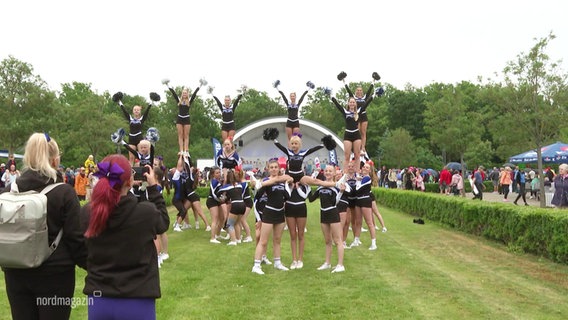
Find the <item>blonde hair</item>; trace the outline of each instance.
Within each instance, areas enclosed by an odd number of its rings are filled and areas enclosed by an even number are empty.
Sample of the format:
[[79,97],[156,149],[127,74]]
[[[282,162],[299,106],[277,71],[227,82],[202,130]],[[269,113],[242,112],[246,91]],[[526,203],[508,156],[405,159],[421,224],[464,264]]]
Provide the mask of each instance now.
[[[191,93],[189,89],[189,88],[184,87],[183,89],[182,87],[182,93],[178,103],[178,106],[180,106],[185,102],[187,102],[187,105],[189,105],[190,97]],[[184,99],[183,96],[183,91],[187,91],[187,98]]]
[[140,146],[145,146],[149,148],[151,147],[151,142],[148,140],[143,139],[143,140],[140,141],[137,146],[139,147]]
[[[358,121],[358,117],[359,117],[357,108],[357,104],[355,107],[354,116],[354,120],[357,121]],[[352,98],[355,102],[356,104],[356,99],[354,97],[350,97],[348,100],[347,110],[350,111],[349,108],[349,102]]]
[[289,141],[290,143],[294,141],[299,143],[300,148],[302,145],[302,141],[300,137],[296,135],[293,135],[290,139]]
[[30,170],[37,172],[42,176],[52,179],[53,181],[57,181],[57,170],[51,166],[51,161],[59,156],[59,147],[55,140],[51,138],[45,133],[33,133],[26,143],[23,161],[24,167],[23,171]]

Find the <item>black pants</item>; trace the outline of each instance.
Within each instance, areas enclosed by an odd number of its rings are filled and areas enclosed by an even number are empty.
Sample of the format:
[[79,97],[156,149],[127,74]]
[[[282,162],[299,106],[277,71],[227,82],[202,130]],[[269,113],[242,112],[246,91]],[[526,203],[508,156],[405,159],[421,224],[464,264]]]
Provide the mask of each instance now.
[[13,320],[50,319],[60,319],[64,320],[69,319],[71,311],[71,306],[68,301],[71,301],[74,294],[75,284],[75,271],[74,267],[61,267],[62,271],[41,273],[29,272],[24,272],[27,270],[5,270],[5,278],[6,290],[11,309],[11,312]]
[[478,194],[473,196],[475,197],[472,199],[476,199],[483,200],[483,184],[475,184],[476,187],[478,191]]
[[526,199],[526,195],[525,184],[523,183],[518,186],[519,193],[514,202],[516,204],[518,200],[522,197],[523,200],[525,204],[527,204]]

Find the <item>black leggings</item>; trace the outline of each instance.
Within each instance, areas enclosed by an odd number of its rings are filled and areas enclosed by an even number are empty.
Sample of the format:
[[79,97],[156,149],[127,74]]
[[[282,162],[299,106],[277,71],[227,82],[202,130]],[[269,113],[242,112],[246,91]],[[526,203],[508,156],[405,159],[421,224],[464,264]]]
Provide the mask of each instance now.
[[177,217],[181,217],[182,220],[185,219],[185,218],[187,214],[187,210],[184,205],[184,201],[179,199],[175,199],[177,200],[173,200],[172,203],[178,211]]
[[74,295],[75,283],[75,269],[67,267],[60,267],[64,271],[56,271],[47,273],[31,272],[21,272],[24,270],[5,270],[5,277],[6,291],[10,304],[12,317],[14,320],[25,319],[69,319],[71,311],[71,304],[68,303]]

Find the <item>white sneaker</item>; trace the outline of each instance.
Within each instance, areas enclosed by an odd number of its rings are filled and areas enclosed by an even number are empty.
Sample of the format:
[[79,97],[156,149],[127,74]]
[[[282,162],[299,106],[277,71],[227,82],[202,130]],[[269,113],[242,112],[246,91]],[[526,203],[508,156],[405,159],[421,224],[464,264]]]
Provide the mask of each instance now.
[[356,240],[357,244],[358,245],[363,245],[363,244],[360,239],[358,239]]
[[285,231],[288,230],[288,226],[286,224],[284,228]]
[[387,232],[387,228],[385,227],[383,227],[382,230],[383,233]]
[[374,229],[375,227],[375,230],[379,230],[379,229],[378,225],[375,225]]
[[182,232],[182,230],[180,226],[178,225],[176,225],[173,229],[173,231],[178,232]]
[[360,245],[358,241],[354,240],[350,245],[349,248],[351,248],[356,247]]
[[304,233],[307,233],[308,231],[306,226],[304,229]]
[[263,263],[267,265],[272,265],[272,263],[267,257],[263,257],[261,263]]
[[264,275],[264,273],[261,268],[260,266],[253,266],[252,268],[252,272],[260,275]]
[[338,265],[331,271],[331,273],[335,273],[344,272],[345,271],[345,267],[342,265]]
[[321,271],[322,270],[326,270],[331,268],[331,265],[327,263],[322,264],[319,268],[318,266],[317,270]]
[[276,269],[283,271],[289,271],[289,269],[281,263],[277,263],[279,264],[275,264],[274,267]]
[[159,268],[161,268],[163,261],[163,260],[159,255],[157,259],[158,259],[158,264]]
[[231,241],[226,245],[231,246],[237,246],[237,241]]
[[206,226],[208,227],[204,230],[207,232],[210,232],[211,231],[211,227],[210,226]]
[[167,253],[162,253],[160,254],[162,261],[168,260],[166,259],[169,259],[169,254]]
[[369,250],[371,250],[372,251],[377,249],[377,248],[376,244],[372,244],[369,248]]
[[200,229],[199,222],[196,222],[195,224],[195,228],[196,230]]
[[216,239],[210,239],[210,243],[218,244],[222,243],[218,240]]
[[235,241],[238,243],[236,244],[240,244],[243,242],[241,241],[243,240],[239,239]]
[[303,262],[301,261],[297,261],[296,265],[296,269],[302,269],[303,267]]
[[297,261],[293,261],[291,264],[290,269],[292,270],[297,269]]
[[362,227],[361,230],[361,232],[368,232],[368,229],[366,229]]
[[190,229],[191,227],[192,226],[186,223],[183,223],[183,226],[180,228],[183,230]]
[[253,241],[251,236],[249,236],[245,238],[241,241],[244,243],[252,242]]

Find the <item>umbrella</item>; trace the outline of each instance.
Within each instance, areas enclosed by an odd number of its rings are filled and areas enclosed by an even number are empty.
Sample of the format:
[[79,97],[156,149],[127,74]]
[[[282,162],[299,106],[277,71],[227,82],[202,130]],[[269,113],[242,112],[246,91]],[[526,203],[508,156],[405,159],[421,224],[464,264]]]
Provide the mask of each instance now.
[[[556,142],[556,143],[542,147],[541,149],[542,159],[544,163],[559,163],[568,162],[568,144],[560,142]],[[509,158],[509,162],[514,163],[536,163],[538,159],[537,158],[537,152],[533,149],[517,155],[513,156]]]
[[504,164],[503,163],[503,167],[508,167],[512,168],[512,169],[516,167],[517,166],[509,162]]
[[437,171],[433,169],[430,168],[425,170],[426,171],[431,175],[435,177],[438,177],[439,175],[438,171]]
[[456,170],[461,171],[462,169],[462,167],[460,163],[456,162],[451,162],[447,164],[446,165],[447,169],[450,170]]

